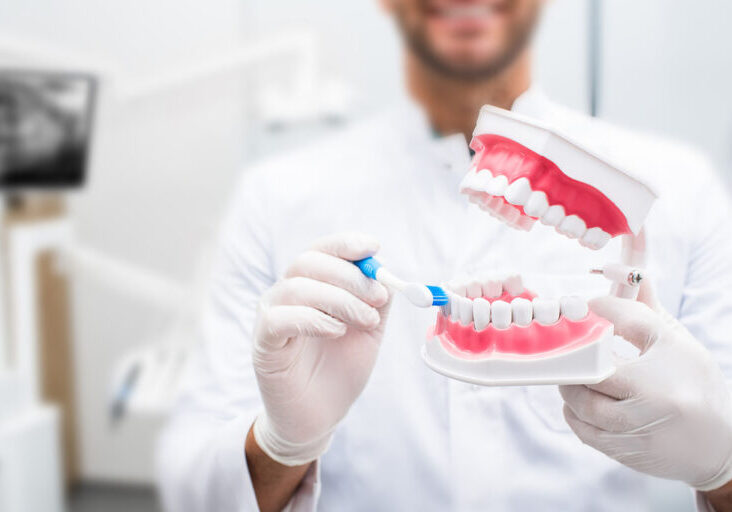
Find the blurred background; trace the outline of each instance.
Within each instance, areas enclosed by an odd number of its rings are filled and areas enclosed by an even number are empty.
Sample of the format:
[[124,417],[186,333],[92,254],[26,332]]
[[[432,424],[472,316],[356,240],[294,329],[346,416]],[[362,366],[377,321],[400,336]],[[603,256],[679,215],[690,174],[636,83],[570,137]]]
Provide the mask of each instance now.
[[[194,336],[200,290],[220,217],[236,178],[251,162],[318,137],[397,101],[401,88],[399,43],[389,21],[379,10],[377,1],[213,0],[100,1],[87,0],[5,0],[0,3],[0,184],[3,193],[0,263],[0,511],[158,510],[153,484],[154,438],[176,393],[178,378]],[[571,107],[627,126],[664,135],[705,150],[729,184],[732,167],[732,38],[732,4],[725,0],[684,1],[678,0],[555,0],[550,3],[536,47],[536,78],[550,97]],[[659,482],[657,510],[692,510],[691,494],[681,486]]]

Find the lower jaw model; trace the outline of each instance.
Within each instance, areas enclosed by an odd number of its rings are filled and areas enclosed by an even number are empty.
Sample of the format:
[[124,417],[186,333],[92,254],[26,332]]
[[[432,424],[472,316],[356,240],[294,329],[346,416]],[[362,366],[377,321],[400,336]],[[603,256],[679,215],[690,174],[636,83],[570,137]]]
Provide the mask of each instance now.
[[[516,229],[530,231],[537,220],[591,250],[601,249],[614,236],[623,236],[622,263],[611,263],[598,272],[614,282],[611,294],[635,299],[640,273],[635,267],[643,263],[643,222],[656,196],[648,186],[550,128],[518,115],[491,107],[483,107],[471,146],[476,152],[472,165],[461,185],[461,192],[497,219]],[[613,325],[589,310],[586,300],[578,296],[555,298],[538,297],[524,286],[520,276],[514,275],[502,279],[480,278],[448,285],[449,304],[441,308],[422,352],[425,362],[434,370],[449,377],[479,385],[589,384],[601,382],[615,371],[612,351]]]
[[567,296],[556,299],[541,298],[523,286],[520,276],[511,276],[503,280],[479,279],[466,284],[454,283],[448,288],[449,304],[440,309],[434,329],[422,352],[428,365],[439,373],[471,383],[484,385],[596,383],[611,375],[614,369],[609,346],[613,333],[612,325],[604,319],[589,311],[587,302],[579,296]]

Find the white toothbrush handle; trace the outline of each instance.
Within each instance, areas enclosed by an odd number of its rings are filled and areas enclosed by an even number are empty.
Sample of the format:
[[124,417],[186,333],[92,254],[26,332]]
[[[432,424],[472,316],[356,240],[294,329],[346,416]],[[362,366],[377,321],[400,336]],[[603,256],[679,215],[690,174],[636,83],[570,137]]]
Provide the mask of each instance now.
[[409,283],[402,280],[381,266],[379,262],[372,257],[368,257],[354,262],[366,276],[379,282],[388,288],[395,290],[403,294],[414,305],[420,307],[428,307],[433,305],[433,296],[431,291],[428,287],[414,283]]
[[384,268],[382,266],[380,262],[373,257],[367,257],[353,262],[366,276],[379,282],[390,288],[396,289],[398,291],[402,291],[407,285],[407,283],[398,278]]
[[390,288],[392,288],[398,291],[403,291],[407,285],[407,283],[403,281],[384,268],[382,267],[377,270],[376,275],[376,280],[381,283]]

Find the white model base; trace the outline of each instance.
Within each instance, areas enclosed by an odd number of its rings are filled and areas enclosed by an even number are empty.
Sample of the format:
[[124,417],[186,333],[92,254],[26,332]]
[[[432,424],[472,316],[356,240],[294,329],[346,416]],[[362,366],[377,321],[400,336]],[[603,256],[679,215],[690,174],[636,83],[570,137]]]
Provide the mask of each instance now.
[[433,370],[448,377],[469,383],[486,386],[557,385],[580,384],[595,384],[612,375],[615,370],[611,348],[613,337],[613,329],[611,325],[596,341],[571,351],[540,357],[512,356],[508,355],[483,359],[467,359],[456,357],[447,351],[438,337],[432,336],[423,347],[422,354],[425,363]]

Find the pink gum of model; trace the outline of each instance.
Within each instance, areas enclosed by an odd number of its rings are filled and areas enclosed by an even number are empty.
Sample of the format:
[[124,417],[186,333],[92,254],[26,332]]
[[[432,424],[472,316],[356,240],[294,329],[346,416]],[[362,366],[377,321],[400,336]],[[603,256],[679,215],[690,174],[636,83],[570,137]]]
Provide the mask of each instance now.
[[[554,324],[544,325],[534,320],[527,326],[512,325],[506,329],[498,329],[491,325],[480,331],[475,331],[473,324],[466,325],[452,320],[440,311],[433,333],[440,338],[443,346],[449,353],[464,359],[480,359],[500,354],[509,354],[519,356],[545,356],[575,349],[591,343],[600,337],[610,324],[604,319],[591,312],[582,320],[572,321],[563,316]],[[530,300],[536,296],[528,290],[517,296],[512,296],[505,291],[502,296],[496,298],[482,297],[492,303],[498,300],[509,302],[518,297]]]
[[[505,175],[509,184],[523,177],[529,180],[533,190],[539,190],[545,193],[550,204],[562,204],[566,215],[578,215],[586,224],[587,228],[601,228],[612,236],[631,233],[625,217],[618,207],[601,192],[590,185],[569,177],[556,165],[550,160],[514,141],[499,135],[489,134],[481,134],[474,137],[470,146],[476,153],[473,162],[477,169],[489,169],[496,175]],[[521,206],[509,205],[517,208],[522,215],[526,214]]]

